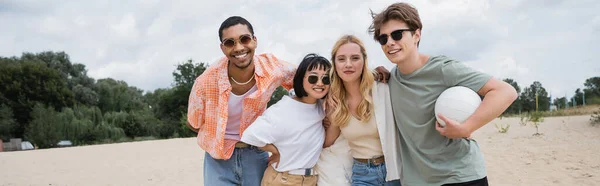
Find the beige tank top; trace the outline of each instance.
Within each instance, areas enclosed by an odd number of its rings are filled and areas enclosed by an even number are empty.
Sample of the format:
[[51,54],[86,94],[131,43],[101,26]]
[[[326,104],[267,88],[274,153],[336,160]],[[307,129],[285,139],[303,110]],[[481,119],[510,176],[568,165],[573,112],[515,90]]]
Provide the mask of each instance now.
[[346,138],[348,142],[351,149],[351,155],[355,158],[364,159],[368,159],[378,157],[383,155],[381,142],[376,123],[375,117],[373,114],[370,119],[367,123],[361,122],[353,116],[351,115],[350,119],[347,125],[341,128],[341,135]]

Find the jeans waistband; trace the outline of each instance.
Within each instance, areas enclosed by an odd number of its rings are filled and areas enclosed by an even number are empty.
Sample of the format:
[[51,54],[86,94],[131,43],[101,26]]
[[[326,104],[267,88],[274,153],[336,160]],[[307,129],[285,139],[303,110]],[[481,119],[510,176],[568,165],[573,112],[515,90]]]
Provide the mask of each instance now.
[[378,156],[380,157],[369,158],[371,159],[366,159],[354,158],[355,161],[362,163],[373,165],[377,166],[378,165],[384,164],[385,162],[384,156]]

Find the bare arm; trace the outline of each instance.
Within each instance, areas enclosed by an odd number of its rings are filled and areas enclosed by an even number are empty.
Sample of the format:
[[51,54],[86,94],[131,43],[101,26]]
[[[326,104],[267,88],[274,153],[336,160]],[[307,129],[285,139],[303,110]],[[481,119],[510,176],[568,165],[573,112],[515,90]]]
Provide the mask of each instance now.
[[472,133],[499,116],[517,99],[518,95],[515,89],[509,84],[505,82],[492,78],[478,91],[478,95],[485,96],[481,104],[471,117],[466,120],[464,124]]
[[336,141],[339,136],[341,132],[339,126],[329,125],[331,126],[327,127],[325,134],[325,140],[323,146],[325,148],[326,148],[332,145]]
[[379,66],[372,72],[376,81],[384,83],[387,83],[390,77],[390,73],[386,68],[382,66]]
[[278,147],[276,147],[272,144],[268,144],[263,147],[257,147],[260,149],[264,151],[270,152],[274,154],[279,154],[279,152],[277,148]]
[[269,158],[268,164],[271,164],[276,163],[275,167],[277,168],[280,160],[280,155],[278,150],[277,147],[272,144],[267,144],[267,145],[263,147],[259,147],[259,149],[269,152],[273,153],[272,154]]
[[450,138],[469,138],[472,133],[502,114],[513,102],[518,96],[515,89],[507,83],[496,79],[490,79],[477,93],[485,97],[482,102],[475,112],[462,124],[458,123],[439,114],[440,119],[447,123],[446,127],[442,127],[438,124],[436,124],[436,128],[440,133],[440,134]]

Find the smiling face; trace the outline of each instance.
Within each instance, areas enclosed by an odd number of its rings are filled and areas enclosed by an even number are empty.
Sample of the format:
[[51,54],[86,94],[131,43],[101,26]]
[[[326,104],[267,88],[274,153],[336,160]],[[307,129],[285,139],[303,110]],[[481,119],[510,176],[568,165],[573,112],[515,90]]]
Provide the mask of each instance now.
[[411,31],[401,31],[401,39],[396,40],[390,35],[400,35],[392,32],[400,30],[405,30],[409,29],[408,25],[404,22],[400,20],[395,19],[391,19],[383,24],[381,27],[379,36],[387,36],[387,42],[381,46],[382,49],[386,56],[392,63],[396,64],[400,64],[406,61],[412,57],[418,54],[418,43],[420,39],[420,30],[415,30],[413,35]]
[[[220,46],[223,53],[229,60],[229,62],[238,68],[243,69],[247,68],[252,62],[253,57],[257,46],[257,42],[256,38],[250,31],[246,25],[240,24],[232,26],[222,30],[222,42]],[[229,45],[232,43],[233,41],[233,45]]]
[[318,67],[306,72],[303,82],[303,86],[304,90],[307,94],[307,99],[313,100],[316,102],[316,100],[321,99],[326,96],[329,91],[330,84],[329,70],[319,65]]
[[355,43],[350,42],[340,46],[335,55],[335,68],[337,75],[341,78],[343,82],[360,82],[365,62],[359,45]]

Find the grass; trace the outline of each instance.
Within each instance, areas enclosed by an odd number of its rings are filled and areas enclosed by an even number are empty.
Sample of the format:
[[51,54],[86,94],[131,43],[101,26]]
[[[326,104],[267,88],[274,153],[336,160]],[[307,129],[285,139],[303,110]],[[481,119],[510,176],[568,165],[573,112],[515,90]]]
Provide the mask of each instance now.
[[599,109],[600,105],[588,105],[584,106],[579,106],[574,108],[564,109],[554,111],[550,112],[551,111],[545,111],[541,113],[546,117],[568,116],[586,115],[590,115],[594,113],[594,111]]
[[[574,108],[571,107],[567,109],[561,109],[553,111],[540,111],[542,117],[551,117],[570,116],[591,115],[597,110],[600,109],[600,105],[587,105],[585,106],[578,106]],[[524,113],[520,114],[515,114],[502,116],[505,117],[518,117],[522,120],[527,118],[528,113]]]

